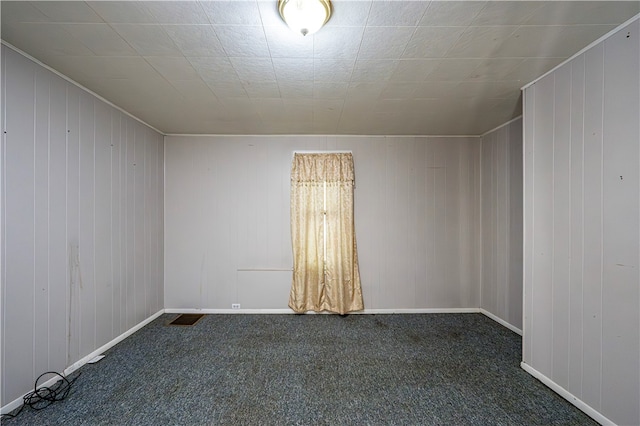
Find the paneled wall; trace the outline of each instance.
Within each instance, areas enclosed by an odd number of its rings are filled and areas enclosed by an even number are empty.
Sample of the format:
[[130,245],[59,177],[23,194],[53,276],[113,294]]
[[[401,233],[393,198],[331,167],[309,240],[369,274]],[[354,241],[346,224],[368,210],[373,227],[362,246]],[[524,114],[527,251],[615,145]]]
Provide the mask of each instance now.
[[638,19],[525,89],[524,186],[525,239],[524,272],[525,295],[524,364],[542,375],[604,418],[621,425],[640,425],[640,213],[639,150],[640,130],[640,26]]
[[0,406],[7,404],[32,389],[35,378],[45,371],[61,371],[163,308],[163,139],[161,135],[7,47],[2,46],[2,301],[2,385]]
[[482,220],[481,224],[482,244],[481,298],[480,307],[519,330],[522,329],[522,201],[522,119],[518,119],[482,136],[481,171],[481,204]]
[[290,170],[293,151],[348,150],[353,152],[356,176],[355,203],[356,234],[366,309],[478,308],[479,304],[480,138],[279,136],[195,137],[168,136],[166,142],[165,308],[170,309],[230,309],[232,303],[239,303],[242,309],[287,309],[292,263],[289,217]]

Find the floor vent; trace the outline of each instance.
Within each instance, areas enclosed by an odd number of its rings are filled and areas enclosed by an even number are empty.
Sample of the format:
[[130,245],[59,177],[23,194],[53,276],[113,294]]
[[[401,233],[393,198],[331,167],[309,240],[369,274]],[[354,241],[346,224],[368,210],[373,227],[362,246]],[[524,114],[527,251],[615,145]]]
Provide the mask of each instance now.
[[182,314],[169,323],[169,325],[190,326],[194,325],[205,315],[201,314]]

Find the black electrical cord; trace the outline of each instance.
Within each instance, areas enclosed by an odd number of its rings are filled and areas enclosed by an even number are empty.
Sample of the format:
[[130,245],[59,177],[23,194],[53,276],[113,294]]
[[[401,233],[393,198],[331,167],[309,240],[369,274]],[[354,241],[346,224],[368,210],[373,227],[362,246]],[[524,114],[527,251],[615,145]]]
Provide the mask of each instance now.
[[[27,406],[35,410],[40,410],[45,408],[57,401],[61,401],[67,397],[75,380],[79,377],[79,375],[70,381],[65,377],[59,373],[55,372],[45,372],[36,379],[34,386],[34,390],[26,394],[23,398],[24,403],[15,414],[1,414],[0,419],[8,419],[17,417],[21,413],[25,406]],[[43,376],[49,375],[50,374],[60,377],[60,380],[56,381],[50,388],[45,386],[38,388],[38,383]]]

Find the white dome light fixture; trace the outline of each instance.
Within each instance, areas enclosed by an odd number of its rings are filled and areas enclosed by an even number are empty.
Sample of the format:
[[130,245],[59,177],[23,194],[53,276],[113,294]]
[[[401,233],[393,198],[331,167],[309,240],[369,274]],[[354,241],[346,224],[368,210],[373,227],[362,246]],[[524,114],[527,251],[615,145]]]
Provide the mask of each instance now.
[[278,0],[278,9],[282,18],[293,31],[304,36],[317,32],[329,19],[331,15],[331,7],[330,0]]

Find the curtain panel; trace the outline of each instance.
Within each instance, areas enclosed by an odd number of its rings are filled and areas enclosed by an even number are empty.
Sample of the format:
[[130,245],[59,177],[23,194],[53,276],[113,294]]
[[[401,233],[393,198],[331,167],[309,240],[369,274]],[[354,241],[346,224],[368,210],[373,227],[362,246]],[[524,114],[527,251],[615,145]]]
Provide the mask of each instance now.
[[353,201],[354,179],[353,157],[351,153],[321,153],[305,154],[295,153],[293,161],[291,175],[291,227],[294,264],[292,285],[288,307],[299,313],[310,311],[328,311],[343,314],[364,309],[359,272],[354,222],[354,206]]

